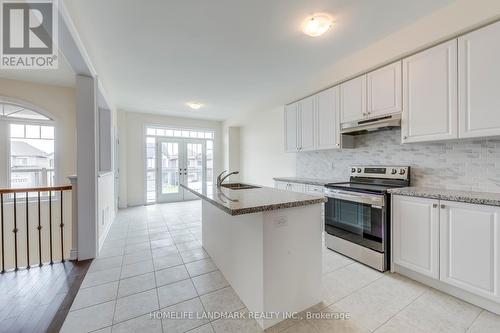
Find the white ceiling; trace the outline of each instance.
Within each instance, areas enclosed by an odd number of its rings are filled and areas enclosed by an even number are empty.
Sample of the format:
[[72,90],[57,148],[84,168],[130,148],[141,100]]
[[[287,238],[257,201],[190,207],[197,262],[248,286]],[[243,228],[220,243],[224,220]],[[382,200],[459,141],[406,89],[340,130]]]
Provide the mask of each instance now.
[[[350,53],[356,51],[448,3],[453,0],[270,0],[150,0],[146,1],[128,0],[64,0],[105,87],[119,108],[128,110],[200,118],[225,119],[236,113],[280,105],[300,97],[289,95],[304,83],[309,81],[323,69]],[[314,39],[303,34],[300,30],[302,19],[315,12],[327,12],[333,15],[335,22],[334,28],[322,37]],[[194,112],[184,105],[189,101],[199,101],[207,106]],[[304,95],[320,87],[303,86]]]

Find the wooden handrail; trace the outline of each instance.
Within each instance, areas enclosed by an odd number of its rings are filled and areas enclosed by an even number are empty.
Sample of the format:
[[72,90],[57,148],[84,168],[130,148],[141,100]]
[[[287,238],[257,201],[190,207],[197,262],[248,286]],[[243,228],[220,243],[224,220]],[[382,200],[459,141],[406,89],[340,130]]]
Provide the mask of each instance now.
[[14,188],[4,189],[0,189],[0,194],[16,193],[37,192],[61,191],[72,190],[72,185],[67,185],[63,186],[44,187],[28,188],[18,188],[12,189]]

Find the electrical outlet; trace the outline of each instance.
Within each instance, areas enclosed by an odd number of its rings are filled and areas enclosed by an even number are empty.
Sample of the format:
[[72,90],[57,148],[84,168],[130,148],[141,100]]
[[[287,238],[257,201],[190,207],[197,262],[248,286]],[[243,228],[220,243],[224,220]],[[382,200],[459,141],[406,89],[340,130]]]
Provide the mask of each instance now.
[[287,218],[288,217],[282,216],[278,216],[274,221],[274,227],[278,228],[285,227],[286,227],[288,223]]

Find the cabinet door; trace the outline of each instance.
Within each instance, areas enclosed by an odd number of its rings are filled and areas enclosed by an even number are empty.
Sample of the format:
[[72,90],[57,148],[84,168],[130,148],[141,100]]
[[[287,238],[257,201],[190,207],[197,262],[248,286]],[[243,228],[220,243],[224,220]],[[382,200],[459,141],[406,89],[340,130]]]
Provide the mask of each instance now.
[[317,96],[317,110],[316,133],[316,149],[329,149],[340,148],[340,142],[339,103],[339,87],[337,86],[321,92]]
[[299,103],[300,107],[299,114],[299,128],[300,140],[299,150],[313,150],[315,147],[315,134],[314,130],[315,126],[315,96],[311,96],[300,101]]
[[401,61],[396,62],[367,74],[367,111],[368,117],[377,117],[389,114],[401,112],[402,108],[402,86],[401,65]]
[[439,280],[439,215],[438,200],[404,196],[393,196],[392,202],[393,252],[393,259],[394,263],[422,274]]
[[279,181],[275,181],[275,188],[285,190],[289,189],[288,188],[288,187],[286,182]]
[[452,40],[412,56],[403,60],[403,102],[402,125],[402,142],[415,142],[432,141],[458,138],[457,77],[457,40]]
[[340,86],[340,98],[341,122],[343,123],[355,121],[363,119],[366,115],[366,75],[364,75],[359,77],[343,83]]
[[499,251],[500,231],[499,219],[500,215],[500,207],[467,204],[455,202],[441,201],[440,228],[440,280],[465,290],[496,301],[500,301],[500,255]]
[[299,192],[304,193],[305,191],[305,184],[294,183],[290,183],[290,190],[294,192]]
[[285,127],[284,125],[285,131],[285,152],[294,152],[298,151],[299,146],[298,127],[298,103],[294,103],[289,105],[285,106],[284,117]]
[[459,112],[460,120],[459,137],[464,138],[495,136],[500,135],[500,92],[499,88],[500,68],[500,23],[496,23],[463,36],[459,38],[459,51],[458,55],[459,63]]

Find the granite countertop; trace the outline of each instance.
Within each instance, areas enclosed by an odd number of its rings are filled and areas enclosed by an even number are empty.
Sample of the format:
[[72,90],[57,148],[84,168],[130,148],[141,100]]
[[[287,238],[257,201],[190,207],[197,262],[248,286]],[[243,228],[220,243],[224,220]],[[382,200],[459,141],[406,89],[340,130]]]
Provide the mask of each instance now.
[[218,188],[214,186],[212,191],[205,191],[187,186],[180,185],[188,190],[202,199],[207,201],[218,207],[222,210],[231,215],[240,215],[282,209],[322,203],[327,201],[325,197],[305,194],[256,185],[260,188],[234,190],[226,188]]
[[312,185],[323,186],[329,183],[332,183],[345,182],[349,180],[341,179],[317,179],[311,178],[289,177],[276,177],[272,180],[279,181],[297,183],[308,184]]
[[496,206],[500,206],[500,193],[480,192],[466,191],[442,189],[419,187],[406,187],[391,189],[388,192],[393,194],[400,195],[420,197],[434,199],[453,201],[476,204]]

